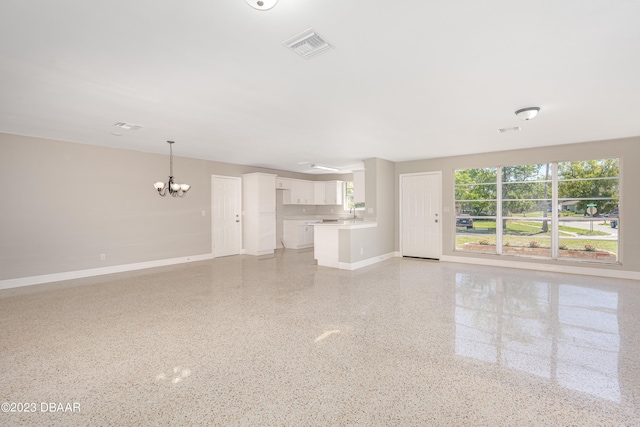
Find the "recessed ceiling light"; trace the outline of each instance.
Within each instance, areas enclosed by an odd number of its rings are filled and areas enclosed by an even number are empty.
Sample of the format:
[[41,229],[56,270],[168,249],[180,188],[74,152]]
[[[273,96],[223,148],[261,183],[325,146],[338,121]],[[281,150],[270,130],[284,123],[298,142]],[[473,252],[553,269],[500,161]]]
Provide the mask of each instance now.
[[110,133],[114,136],[122,136],[122,133],[116,132],[115,131]]
[[515,112],[516,116],[522,120],[530,120],[536,117],[541,108],[538,107],[526,107],[528,108],[523,108],[518,110]]
[[252,7],[259,10],[268,10],[274,7],[276,4],[278,0],[246,0],[247,3]]

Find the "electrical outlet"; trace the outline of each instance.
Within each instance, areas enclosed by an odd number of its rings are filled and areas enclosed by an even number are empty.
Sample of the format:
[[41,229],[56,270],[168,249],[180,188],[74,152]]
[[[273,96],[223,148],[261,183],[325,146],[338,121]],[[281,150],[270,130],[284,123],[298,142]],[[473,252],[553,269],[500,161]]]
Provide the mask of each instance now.
[[363,247],[361,247],[360,250],[360,255],[363,255],[364,251]]
[[206,211],[204,210],[203,209],[201,213],[203,218],[204,217],[206,216]]
[[100,260],[102,261],[106,260],[106,253],[105,255],[104,253],[100,255]]
[[306,208],[302,208],[302,213],[306,213]]

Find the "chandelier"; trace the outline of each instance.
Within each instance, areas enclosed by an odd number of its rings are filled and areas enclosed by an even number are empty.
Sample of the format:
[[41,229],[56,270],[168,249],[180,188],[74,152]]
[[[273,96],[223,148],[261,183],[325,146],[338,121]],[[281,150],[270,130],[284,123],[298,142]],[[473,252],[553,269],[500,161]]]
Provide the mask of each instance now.
[[175,197],[185,197],[187,193],[191,186],[187,184],[179,184],[173,181],[173,161],[172,146],[174,143],[174,141],[168,141],[170,148],[170,172],[169,179],[167,183],[159,181],[154,183],[154,186],[158,192],[159,196],[165,197],[167,193]]

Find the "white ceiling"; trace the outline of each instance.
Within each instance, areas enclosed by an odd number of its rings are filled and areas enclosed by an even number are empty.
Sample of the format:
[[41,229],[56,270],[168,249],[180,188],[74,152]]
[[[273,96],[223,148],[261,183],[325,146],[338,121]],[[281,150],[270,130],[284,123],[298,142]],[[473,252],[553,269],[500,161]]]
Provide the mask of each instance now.
[[[0,10],[0,131],[10,133],[167,154],[167,139],[175,140],[175,155],[306,172],[311,162],[350,170],[371,156],[400,161],[640,135],[640,0],[456,0],[448,1],[282,0],[270,11],[253,10],[244,0],[109,0],[3,0]],[[308,61],[283,47],[283,40],[312,27],[336,48]],[[529,106],[542,107],[537,119],[524,123],[514,116],[514,110]],[[125,131],[112,125],[119,120],[143,126],[139,131]],[[523,131],[501,134],[496,129],[521,125]]]

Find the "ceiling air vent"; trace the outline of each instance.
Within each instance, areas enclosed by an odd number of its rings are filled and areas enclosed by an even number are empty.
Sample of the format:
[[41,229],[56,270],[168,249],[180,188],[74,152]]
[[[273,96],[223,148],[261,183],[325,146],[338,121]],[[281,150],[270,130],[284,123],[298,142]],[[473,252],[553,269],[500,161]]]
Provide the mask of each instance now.
[[134,130],[132,131],[138,130],[142,128],[142,126],[134,124],[132,124],[124,122],[117,122],[113,124],[115,126],[125,130]]
[[503,128],[498,129],[498,132],[501,133],[505,133],[509,132],[520,131],[521,129],[520,125],[515,127]]
[[311,28],[297,35],[292,37],[284,42],[283,45],[287,47],[297,54],[306,59],[312,58],[322,53],[334,48],[334,47],[323,38],[314,30]]

